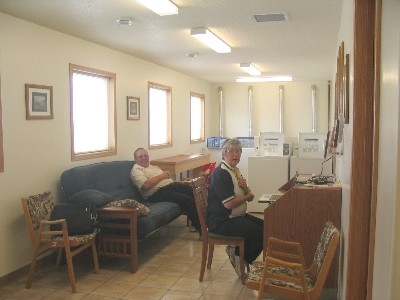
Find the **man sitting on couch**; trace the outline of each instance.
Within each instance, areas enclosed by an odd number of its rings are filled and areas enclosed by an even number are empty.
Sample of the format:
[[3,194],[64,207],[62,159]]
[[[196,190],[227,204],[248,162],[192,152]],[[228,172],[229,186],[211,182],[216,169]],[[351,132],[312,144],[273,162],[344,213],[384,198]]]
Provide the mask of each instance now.
[[139,188],[141,193],[146,200],[150,202],[154,202],[169,201],[178,204],[191,221],[193,227],[199,232],[201,232],[199,220],[195,204],[192,187],[189,185],[183,184],[179,182],[175,182],[171,179],[170,172],[161,170],[158,166],[150,165],[149,160],[149,155],[147,150],[143,148],[138,148],[134,153],[134,158],[135,162],[130,174],[132,182]]

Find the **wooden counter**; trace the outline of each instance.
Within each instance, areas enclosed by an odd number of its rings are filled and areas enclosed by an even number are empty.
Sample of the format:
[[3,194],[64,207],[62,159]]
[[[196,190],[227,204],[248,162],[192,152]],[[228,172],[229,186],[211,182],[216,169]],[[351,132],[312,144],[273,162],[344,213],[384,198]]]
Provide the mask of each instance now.
[[196,153],[194,154],[182,154],[174,156],[153,160],[150,163],[159,167],[164,171],[168,171],[174,174],[180,174],[189,171],[199,169],[204,165],[210,163],[210,153]]

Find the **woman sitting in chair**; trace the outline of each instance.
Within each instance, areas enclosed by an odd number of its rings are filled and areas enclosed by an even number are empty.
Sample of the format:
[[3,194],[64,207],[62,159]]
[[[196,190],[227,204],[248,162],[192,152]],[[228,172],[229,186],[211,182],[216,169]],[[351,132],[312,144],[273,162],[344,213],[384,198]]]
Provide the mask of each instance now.
[[[247,202],[252,201],[254,196],[247,184],[246,180],[242,177],[239,170],[236,166],[240,161],[242,150],[242,146],[239,140],[235,139],[228,139],[223,143],[222,154],[222,161],[219,166],[215,169],[210,178],[210,182],[208,198],[207,219],[208,230],[214,233],[223,235],[241,237],[245,238],[245,243],[244,258],[246,263],[251,264],[259,255],[263,248],[263,220],[246,213],[247,207]],[[239,261],[239,247],[227,246],[226,251],[233,266],[240,278]]]

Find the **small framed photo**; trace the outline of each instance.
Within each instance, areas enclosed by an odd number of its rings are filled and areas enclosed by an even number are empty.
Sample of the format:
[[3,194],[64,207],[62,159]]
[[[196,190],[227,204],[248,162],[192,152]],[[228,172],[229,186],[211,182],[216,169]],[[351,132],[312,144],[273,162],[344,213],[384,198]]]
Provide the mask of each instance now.
[[137,97],[127,96],[127,119],[130,120],[139,120],[140,118],[140,98]]
[[29,84],[25,84],[25,91],[26,113],[26,119],[53,119],[53,87],[49,86]]

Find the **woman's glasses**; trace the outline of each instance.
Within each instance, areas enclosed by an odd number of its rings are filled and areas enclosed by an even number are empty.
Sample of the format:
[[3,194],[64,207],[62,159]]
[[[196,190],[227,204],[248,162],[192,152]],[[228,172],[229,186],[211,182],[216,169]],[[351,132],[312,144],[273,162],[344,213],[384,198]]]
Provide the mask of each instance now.
[[237,155],[241,155],[242,151],[240,150],[235,150],[229,149],[231,150],[227,150],[226,153],[231,155],[236,154]]

